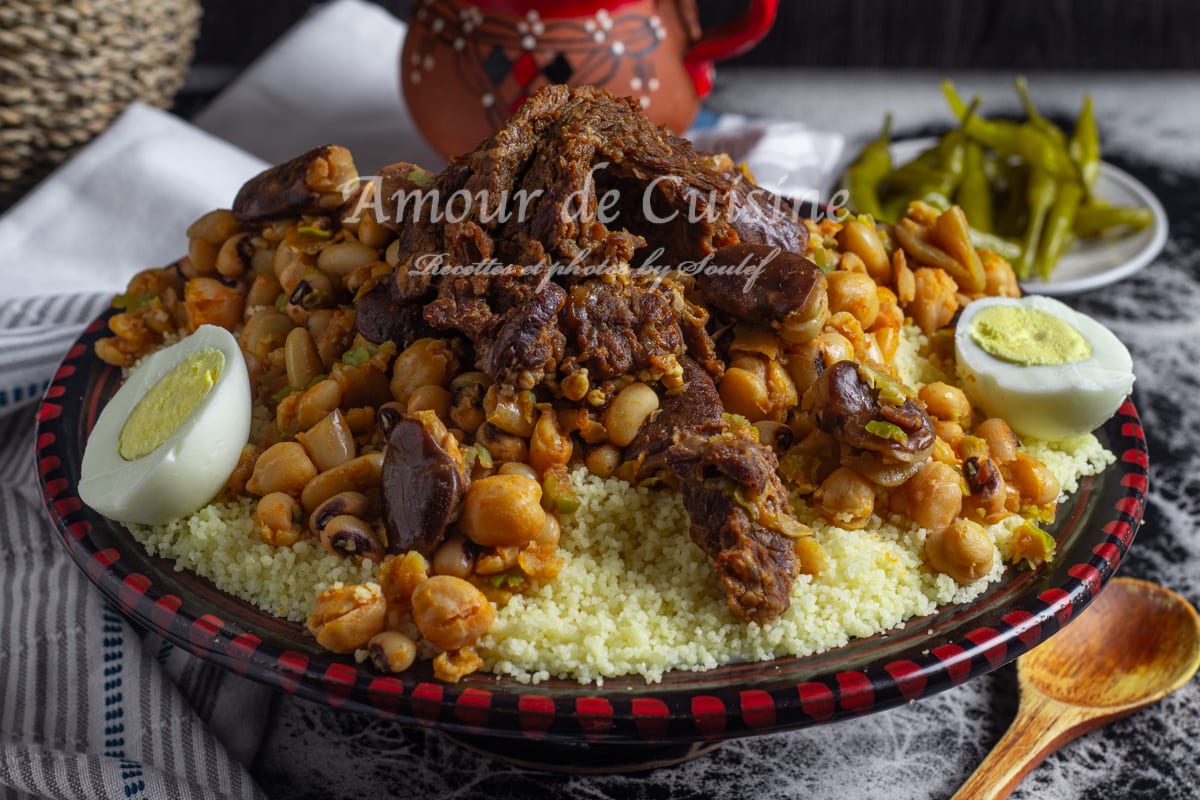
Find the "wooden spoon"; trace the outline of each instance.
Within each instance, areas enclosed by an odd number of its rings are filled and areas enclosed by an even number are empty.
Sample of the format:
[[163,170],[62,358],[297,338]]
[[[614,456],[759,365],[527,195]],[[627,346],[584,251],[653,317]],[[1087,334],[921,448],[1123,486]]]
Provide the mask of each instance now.
[[1188,601],[1163,587],[1142,580],[1114,578],[1074,623],[1016,661],[1021,702],[1013,725],[951,800],[1004,800],[1028,773],[1056,749],[1087,732],[1159,700],[1188,682],[1200,666],[1200,617]]

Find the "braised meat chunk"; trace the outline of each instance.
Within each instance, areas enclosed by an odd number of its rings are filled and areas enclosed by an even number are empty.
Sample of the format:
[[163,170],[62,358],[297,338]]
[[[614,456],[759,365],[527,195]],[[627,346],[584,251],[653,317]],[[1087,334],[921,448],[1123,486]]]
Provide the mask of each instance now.
[[777,462],[773,452],[755,440],[752,429],[747,431],[718,424],[680,434],[665,455],[667,463],[681,482],[684,504],[690,516],[690,537],[711,557],[726,592],[729,609],[743,622],[765,623],[777,617],[790,606],[790,589],[798,569],[795,551],[795,539],[812,533],[792,517],[787,492],[776,473]]

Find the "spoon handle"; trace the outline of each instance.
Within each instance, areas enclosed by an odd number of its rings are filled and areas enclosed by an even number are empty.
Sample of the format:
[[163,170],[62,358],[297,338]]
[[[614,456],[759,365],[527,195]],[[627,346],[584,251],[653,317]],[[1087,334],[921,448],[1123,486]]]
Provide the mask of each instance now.
[[1052,752],[1089,729],[1087,714],[1082,714],[1078,708],[1061,703],[1036,692],[1031,692],[1026,688],[1016,717],[1008,730],[985,759],[954,796],[951,800],[1005,800],[1026,776]]

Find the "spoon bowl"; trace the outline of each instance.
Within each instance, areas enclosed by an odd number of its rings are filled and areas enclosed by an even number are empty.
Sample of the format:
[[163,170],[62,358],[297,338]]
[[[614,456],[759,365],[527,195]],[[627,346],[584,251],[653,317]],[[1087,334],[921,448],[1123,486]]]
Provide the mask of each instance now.
[[1160,700],[1189,681],[1200,666],[1200,615],[1186,599],[1161,586],[1135,579],[1114,578],[1074,623],[1017,661],[1020,704],[1015,721],[982,764],[955,795],[953,800],[1000,800],[1008,796],[1023,778],[1052,751],[1085,733]]

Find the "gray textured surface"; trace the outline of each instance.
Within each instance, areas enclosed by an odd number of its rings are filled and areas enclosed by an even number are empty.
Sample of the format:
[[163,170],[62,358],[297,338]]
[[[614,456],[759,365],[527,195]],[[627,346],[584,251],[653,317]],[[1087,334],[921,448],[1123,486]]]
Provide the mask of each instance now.
[[[504,799],[540,795],[598,798],[947,798],[995,743],[1015,713],[1015,673],[1010,667],[914,705],[826,727],[732,742],[712,754],[675,767],[635,776],[565,777],[515,769],[469,753],[434,735],[282,697],[253,772],[271,797],[301,798],[406,796]],[[1071,298],[1072,304],[1107,323],[1133,351],[1137,376],[1135,398],[1150,438],[1152,468],[1150,501],[1144,525],[1120,573],[1155,580],[1200,601],[1200,453],[1200,124],[1200,82],[1195,75],[1034,76],[1034,91],[1047,111],[1072,115],[1084,90],[1094,92],[1107,158],[1130,170],[1162,198],[1171,221],[1171,238],[1162,256],[1143,272],[1118,286]],[[1067,746],[1034,772],[1013,796],[1025,800],[1090,798],[1159,800],[1200,796],[1200,683],[1194,681],[1168,700]],[[860,137],[876,129],[885,108],[895,112],[897,131],[917,132],[949,123],[934,74],[914,75],[726,72],[711,105],[718,110],[793,118]],[[1006,77],[974,77],[959,81],[966,92],[981,91],[998,106],[1002,97],[1015,109]]]

